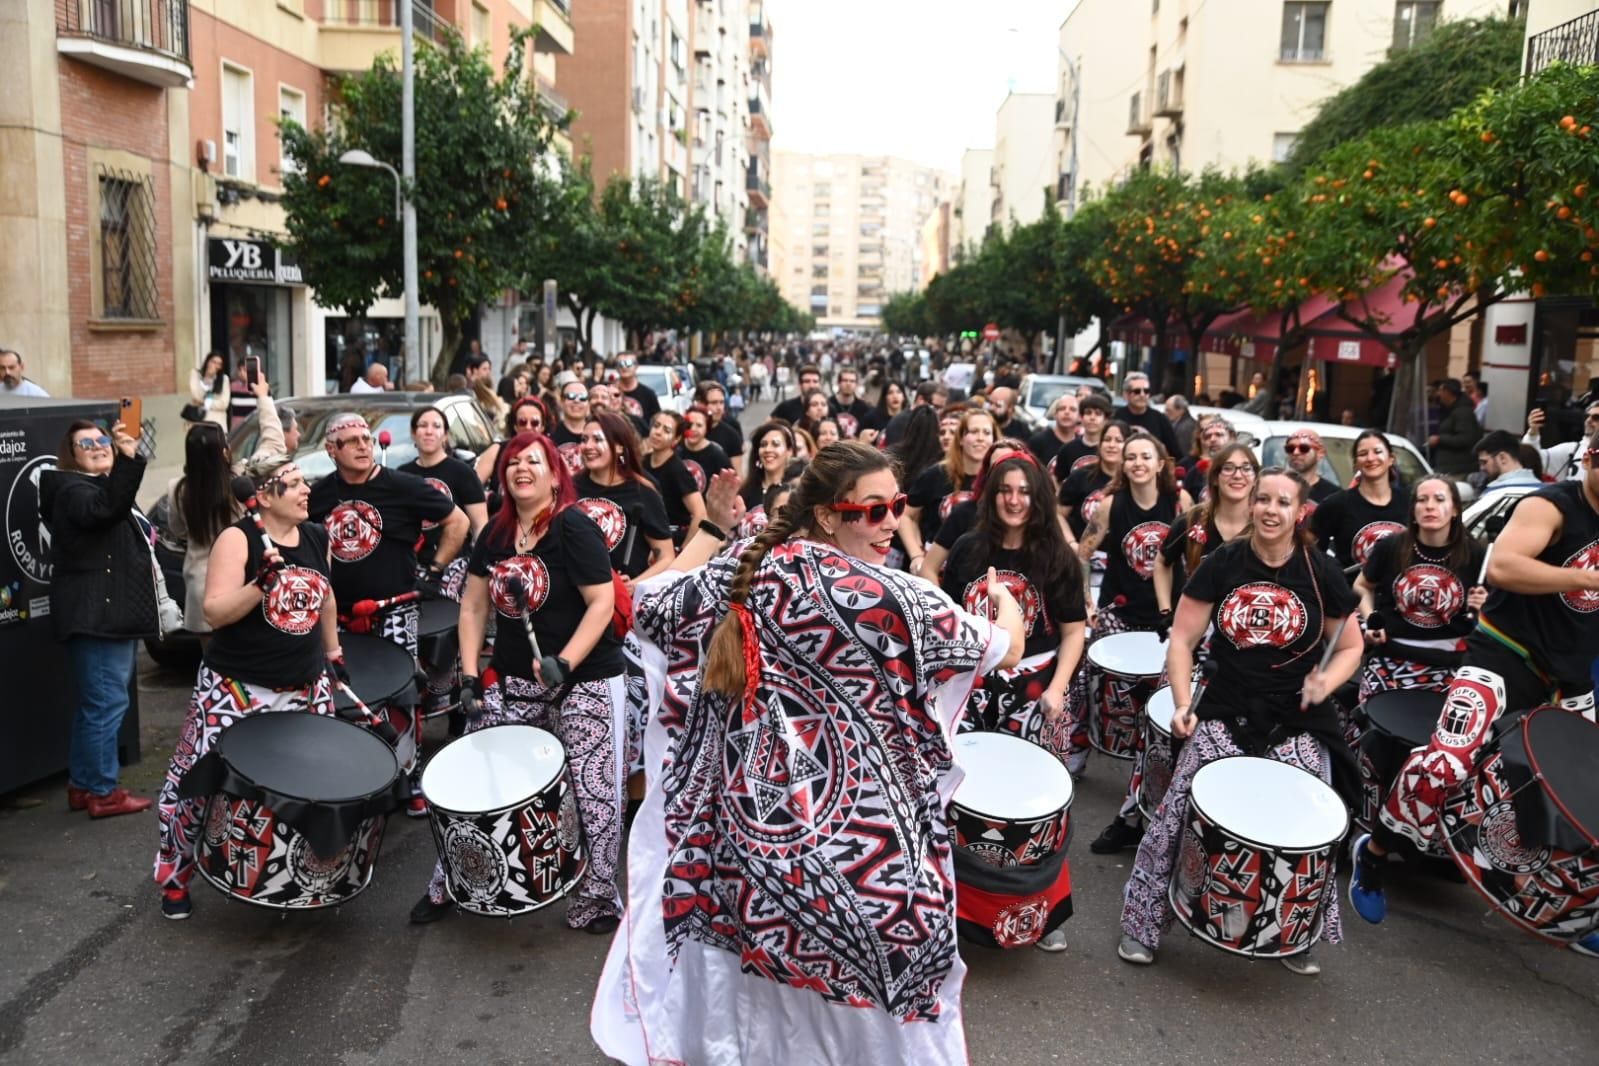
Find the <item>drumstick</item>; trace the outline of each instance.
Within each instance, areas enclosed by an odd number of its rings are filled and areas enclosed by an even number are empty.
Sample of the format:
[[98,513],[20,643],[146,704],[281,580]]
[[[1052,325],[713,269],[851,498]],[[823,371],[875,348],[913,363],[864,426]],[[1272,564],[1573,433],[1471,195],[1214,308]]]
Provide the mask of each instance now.
[[560,685],[565,680],[564,673],[555,658],[544,656],[537,638],[532,621],[529,600],[529,591],[524,582],[522,586],[523,598],[521,617],[526,635],[534,658],[539,664],[543,682],[549,687]]
[[244,506],[246,513],[251,519],[261,538],[264,549],[271,551],[274,546],[264,525],[259,509],[255,485],[250,478],[242,475],[232,479],[231,490],[236,500]]
[[640,520],[643,514],[643,508],[635,503],[627,509],[626,514],[628,528],[621,558],[622,566],[626,566],[631,557],[636,540]]
[[398,744],[399,733],[389,722],[377,715],[360,699],[349,685],[338,679],[336,675],[330,675],[337,689],[354,703],[356,711],[365,719],[367,725],[381,738],[392,747]]
[[[1335,653],[1350,616],[1346,614],[1338,623],[1332,636],[1325,646],[1317,671],[1322,673],[1326,671],[1331,659]],[[1301,711],[1307,710],[1310,702],[1308,696],[1302,692]]]
[[[1508,521],[1505,514],[1496,514],[1487,520],[1484,527],[1487,538],[1487,543],[1476,586],[1483,586],[1485,582],[1493,549],[1495,539],[1503,530]],[[1475,625],[1479,613],[1477,609],[1468,607],[1466,611],[1467,618]]]

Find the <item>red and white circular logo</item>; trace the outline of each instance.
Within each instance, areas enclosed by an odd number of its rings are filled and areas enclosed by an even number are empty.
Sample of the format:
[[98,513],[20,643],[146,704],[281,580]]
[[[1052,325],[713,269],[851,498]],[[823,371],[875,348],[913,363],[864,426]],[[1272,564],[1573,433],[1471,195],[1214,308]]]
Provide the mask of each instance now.
[[570,473],[574,476],[581,474],[583,470],[583,464],[580,445],[569,442],[558,446],[558,450]]
[[[995,572],[998,579],[1015,598],[1023,613],[1026,635],[1032,635],[1037,621],[1041,613],[1041,597],[1033,583],[1026,576],[1014,571],[1002,569]],[[962,605],[970,613],[986,619],[992,617],[992,606],[989,598],[986,572],[969,583],[963,592]]]
[[683,463],[695,483],[697,491],[703,494],[706,490],[708,482],[704,469],[697,461],[684,458]]
[[1392,583],[1392,590],[1399,613],[1406,622],[1418,628],[1434,629],[1448,624],[1465,603],[1466,590],[1459,578],[1447,568],[1433,564],[1424,563],[1411,566],[1400,573]]
[[319,622],[322,605],[332,590],[329,583],[322,574],[312,569],[290,565],[282,571],[272,589],[262,600],[261,609],[265,620],[274,628],[292,636],[304,636],[315,630]]
[[1071,472],[1086,468],[1098,462],[1098,455],[1090,453],[1075,460],[1070,468]]
[[1121,544],[1121,550],[1129,566],[1142,578],[1147,580],[1152,577],[1160,547],[1170,528],[1166,523],[1151,521],[1138,524],[1123,537]]
[[[1582,614],[1590,614],[1599,609],[1599,591],[1584,590],[1582,591],[1571,591],[1561,594],[1562,601],[1571,609]],[[1562,565],[1569,568],[1589,570],[1599,570],[1599,540],[1595,540],[1569,557]]]
[[859,422],[853,415],[846,413],[840,413],[834,417],[838,425],[841,438],[846,439],[853,439],[859,434]]
[[[448,484],[439,479],[431,477],[423,477],[425,482],[453,503],[453,495]],[[428,531],[438,527],[438,522],[424,519],[421,524],[422,531]]]
[[613,501],[602,498],[586,498],[577,501],[576,507],[590,517],[599,526],[606,543],[608,550],[614,550],[623,540],[627,530],[627,519],[621,508]]
[[1253,582],[1234,589],[1224,597],[1217,615],[1217,627],[1237,649],[1261,647],[1286,648],[1305,634],[1308,620],[1306,608],[1298,596],[1288,589],[1271,582]]
[[949,494],[940,502],[939,515],[941,521],[947,519],[954,507],[974,498],[974,494],[969,491],[957,491]]
[[1351,543],[1351,555],[1356,563],[1364,564],[1375,545],[1386,537],[1404,531],[1404,525],[1389,521],[1377,521],[1366,524],[1356,534]]
[[368,502],[358,500],[340,502],[329,514],[327,525],[332,555],[338,562],[351,563],[364,559],[374,552],[382,539],[383,522],[380,512]]
[[631,394],[625,392],[621,393],[622,405],[625,413],[634,418],[641,419],[644,417],[644,408],[640,401],[634,398]]
[[550,589],[550,577],[546,565],[540,557],[529,555],[515,555],[496,563],[489,576],[489,594],[497,612],[502,616],[514,618],[522,614],[524,594],[529,614],[538,611],[547,600]]
[[1085,524],[1091,523],[1098,509],[1104,501],[1104,492],[1102,488],[1085,497],[1082,504],[1082,518]]
[[738,527],[738,538],[743,539],[756,537],[765,529],[768,523],[768,518],[762,505],[758,504],[747,510]]

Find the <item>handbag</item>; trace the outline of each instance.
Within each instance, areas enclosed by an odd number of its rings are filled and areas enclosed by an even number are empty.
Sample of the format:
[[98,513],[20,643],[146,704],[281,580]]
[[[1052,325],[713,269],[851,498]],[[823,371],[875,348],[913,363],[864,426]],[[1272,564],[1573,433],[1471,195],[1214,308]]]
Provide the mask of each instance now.
[[153,540],[154,527],[148,518],[136,511],[135,518],[141,536],[149,550],[158,610],[158,631],[161,639],[184,628],[184,608],[170,596],[164,575],[155,552]]
[[206,409],[200,405],[192,402],[184,405],[180,410],[180,415],[185,421],[195,423],[206,421]]

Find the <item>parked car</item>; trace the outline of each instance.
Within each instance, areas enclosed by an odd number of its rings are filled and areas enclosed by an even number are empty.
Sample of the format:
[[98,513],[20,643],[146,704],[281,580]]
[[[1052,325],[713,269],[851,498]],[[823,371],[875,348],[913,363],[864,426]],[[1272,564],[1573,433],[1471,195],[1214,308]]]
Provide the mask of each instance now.
[[656,393],[662,409],[683,413],[692,403],[692,390],[677,367],[645,364],[637,367],[639,381]]
[[1049,408],[1059,396],[1069,393],[1078,394],[1081,389],[1088,388],[1101,395],[1108,395],[1108,389],[1103,381],[1095,377],[1068,375],[1027,374],[1022,379],[1018,392],[1017,408],[1033,425],[1041,427],[1049,424]]
[[[434,405],[445,414],[451,448],[460,458],[473,462],[496,438],[496,430],[473,397],[463,394],[396,392],[358,395],[343,394],[284,398],[277,403],[294,411],[302,435],[294,458],[308,480],[314,481],[332,471],[333,464],[323,445],[323,428],[333,416],[354,410],[372,424],[374,437],[389,433],[390,446],[378,449],[379,463],[393,469],[417,457],[410,435],[410,418],[417,408]],[[156,556],[171,595],[181,602],[184,592],[182,569],[186,543],[172,534],[170,523],[170,501],[164,493],[147,514],[157,531]],[[199,661],[199,638],[184,629],[160,639],[149,638],[144,642],[153,659],[164,666],[189,669]],[[259,437],[258,416],[252,415],[232,431],[228,444],[234,457],[253,454]]]
[[[1352,450],[1354,442],[1364,430],[1362,428],[1329,423],[1269,420],[1261,423],[1264,435],[1253,444],[1254,451],[1263,466],[1286,466],[1285,444],[1289,436],[1300,430],[1312,430],[1320,436],[1326,448],[1319,470],[1320,476],[1342,486],[1350,485],[1354,477]],[[1389,434],[1388,438],[1394,448],[1396,463],[1401,478],[1406,485],[1414,485],[1417,480],[1433,473],[1430,463],[1411,441],[1396,434]],[[1476,498],[1476,489],[1461,478],[1456,483],[1463,502],[1469,502]]]
[[1466,506],[1462,519],[1468,535],[1483,540],[1488,536],[1487,522],[1496,515],[1508,515],[1515,504],[1524,496],[1541,486],[1525,484],[1509,486],[1485,493]]
[[1189,411],[1196,421],[1205,416],[1217,415],[1225,419],[1237,434],[1240,442],[1251,446],[1270,435],[1268,422],[1259,416],[1241,410],[1199,405],[1191,405]]

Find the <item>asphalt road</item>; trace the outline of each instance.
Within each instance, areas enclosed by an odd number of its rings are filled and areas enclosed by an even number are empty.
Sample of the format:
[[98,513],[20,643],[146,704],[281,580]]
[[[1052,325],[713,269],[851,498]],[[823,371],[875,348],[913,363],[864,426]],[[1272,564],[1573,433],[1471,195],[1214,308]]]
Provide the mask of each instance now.
[[[149,875],[157,838],[153,813],[96,822],[65,808],[64,779],[57,777],[0,802],[0,1063],[232,1064],[602,1063],[588,1036],[588,1010],[608,942],[566,929],[558,908],[506,922],[458,915],[424,928],[407,925],[406,913],[424,888],[435,853],[425,822],[391,818],[372,888],[340,910],[282,916],[228,900],[197,880],[191,921],[163,921]],[[1077,913],[1067,925],[1071,949],[1059,955],[967,948],[966,1018],[973,1062],[1017,1066],[1062,1062],[1161,1064],[1599,1062],[1599,962],[1541,944],[1513,928],[1463,886],[1428,877],[1392,878],[1390,919],[1376,930],[1346,911],[1346,943],[1317,950],[1325,971],[1319,978],[1297,978],[1274,963],[1237,960],[1175,930],[1154,968],[1133,968],[1114,957],[1120,897],[1131,856],[1093,857],[1085,846],[1119,803],[1126,767],[1101,758],[1092,764],[1072,810],[1078,829],[1071,855]],[[124,771],[127,785],[154,794],[181,724],[190,678],[141,661],[144,760]],[[442,743],[442,726],[434,724],[428,739]]]

